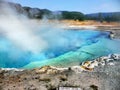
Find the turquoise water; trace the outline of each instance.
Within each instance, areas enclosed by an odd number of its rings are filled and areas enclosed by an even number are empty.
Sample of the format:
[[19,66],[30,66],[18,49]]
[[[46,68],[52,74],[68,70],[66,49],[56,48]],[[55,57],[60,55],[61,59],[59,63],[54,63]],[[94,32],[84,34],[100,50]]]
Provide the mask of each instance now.
[[42,51],[35,53],[34,53],[30,51],[25,51],[20,48],[17,46],[11,41],[2,35],[0,37],[0,67],[9,68],[31,68],[40,67],[45,65],[49,65],[61,67],[66,67],[74,65],[79,65],[81,61],[82,62],[87,60],[91,60],[101,56],[107,55],[113,53],[120,53],[120,40],[118,39],[110,39],[109,35],[111,34],[108,32],[97,31],[89,30],[76,30],[78,31],[72,30],[64,30],[64,31],[52,33],[48,32],[41,34],[41,32],[37,33],[41,37],[48,43],[48,47]]

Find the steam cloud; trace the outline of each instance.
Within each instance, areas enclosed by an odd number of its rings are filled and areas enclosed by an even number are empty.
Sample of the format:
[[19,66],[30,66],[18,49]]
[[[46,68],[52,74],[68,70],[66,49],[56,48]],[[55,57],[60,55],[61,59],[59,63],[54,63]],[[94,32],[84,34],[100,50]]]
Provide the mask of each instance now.
[[[45,17],[44,18],[42,21],[35,20],[31,20],[29,19],[25,16],[19,14],[12,8],[7,4],[0,4],[0,11],[2,12],[0,15],[0,56],[0,67],[21,67],[29,63],[30,62],[40,60],[38,61],[46,59],[53,58],[62,54],[72,49],[77,46],[79,46],[78,41],[80,42],[80,41],[77,37],[74,41],[71,36],[72,36],[70,33],[70,35],[64,32],[67,32],[60,28],[60,27],[64,25],[60,25],[60,23],[56,21],[53,25],[53,23],[49,23]],[[68,47],[73,47],[69,49]],[[74,42],[74,46],[73,44]],[[67,35],[69,36],[66,36]]]
[[0,9],[3,10],[1,11],[5,13],[1,14],[0,15],[0,32],[4,34],[6,38],[7,37],[10,40],[16,45],[20,47],[21,49],[33,52],[36,53],[34,52],[39,52],[43,50],[45,47],[46,49],[47,44],[44,40],[36,35],[35,36],[35,31],[31,29],[31,26],[34,26],[34,23],[27,19],[27,17],[23,16],[19,16],[16,12],[11,9],[10,6],[6,5],[2,5],[2,7]]

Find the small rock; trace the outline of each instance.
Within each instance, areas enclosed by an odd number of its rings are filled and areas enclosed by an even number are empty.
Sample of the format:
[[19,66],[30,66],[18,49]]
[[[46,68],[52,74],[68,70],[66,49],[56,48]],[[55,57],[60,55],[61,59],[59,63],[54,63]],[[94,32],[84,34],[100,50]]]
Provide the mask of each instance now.
[[62,75],[58,77],[60,78],[59,79],[62,81],[67,81],[67,76],[66,75]]
[[52,80],[49,78],[39,78],[39,82],[40,81],[50,82]]

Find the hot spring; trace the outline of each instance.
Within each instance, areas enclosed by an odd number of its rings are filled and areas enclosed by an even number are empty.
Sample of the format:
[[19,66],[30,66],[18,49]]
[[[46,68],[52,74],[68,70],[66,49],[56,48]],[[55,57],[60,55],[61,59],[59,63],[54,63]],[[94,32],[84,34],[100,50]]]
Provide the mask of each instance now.
[[0,11],[4,13],[0,13],[0,68],[31,68],[40,67],[45,65],[49,65],[61,67],[66,67],[75,65],[79,65],[82,62],[87,60],[91,60],[101,56],[107,55],[113,53],[120,53],[120,40],[116,39],[110,39],[110,32],[101,31],[97,30],[98,31],[92,30],[68,30],[62,29],[64,25],[57,22],[53,23],[53,24],[49,23],[46,19],[43,19],[40,23],[39,20],[32,20],[23,15],[19,14],[15,11],[7,4],[8,5],[1,5],[0,10]]
[[[116,39],[110,39],[110,32],[101,31],[97,30],[98,31],[92,30],[66,30],[59,28],[43,27],[38,30],[34,31],[34,35],[36,35],[38,39],[38,41],[33,43],[32,44],[32,50],[31,47],[28,45],[32,43],[30,43],[26,43],[24,39],[24,35],[20,37],[19,34],[15,33],[17,34],[19,38],[22,38],[23,42],[20,41],[20,43],[23,43],[23,46],[26,45],[31,48],[25,49],[18,44],[19,43],[16,44],[13,40],[8,37],[3,33],[0,34],[0,67],[3,68],[31,68],[40,67],[45,65],[49,65],[61,67],[66,67],[74,65],[78,65],[82,62],[87,60],[91,60],[96,58],[102,56],[114,53],[120,53],[120,40]],[[32,38],[33,37],[29,37],[28,41],[26,42],[30,42]],[[35,44],[40,44],[38,45],[37,45],[37,49]],[[44,41],[44,45],[43,43],[42,41]],[[42,50],[41,48],[42,46]]]

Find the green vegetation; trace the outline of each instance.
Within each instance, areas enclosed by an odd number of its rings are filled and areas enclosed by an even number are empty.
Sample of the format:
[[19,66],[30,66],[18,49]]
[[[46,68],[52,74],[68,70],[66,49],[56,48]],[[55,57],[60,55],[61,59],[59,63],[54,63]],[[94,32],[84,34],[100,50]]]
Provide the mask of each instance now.
[[85,15],[82,13],[78,12],[74,12],[62,11],[62,19],[74,20],[78,20],[82,21],[85,20]]
[[120,13],[118,12],[114,12],[116,13],[102,13],[90,14],[86,15],[86,19],[89,20],[94,20],[102,22],[105,21],[109,22],[114,21],[120,22]]
[[109,22],[112,21],[120,21],[120,16],[118,15],[114,15],[114,13],[111,17],[109,16],[105,17],[104,20],[105,21]]

